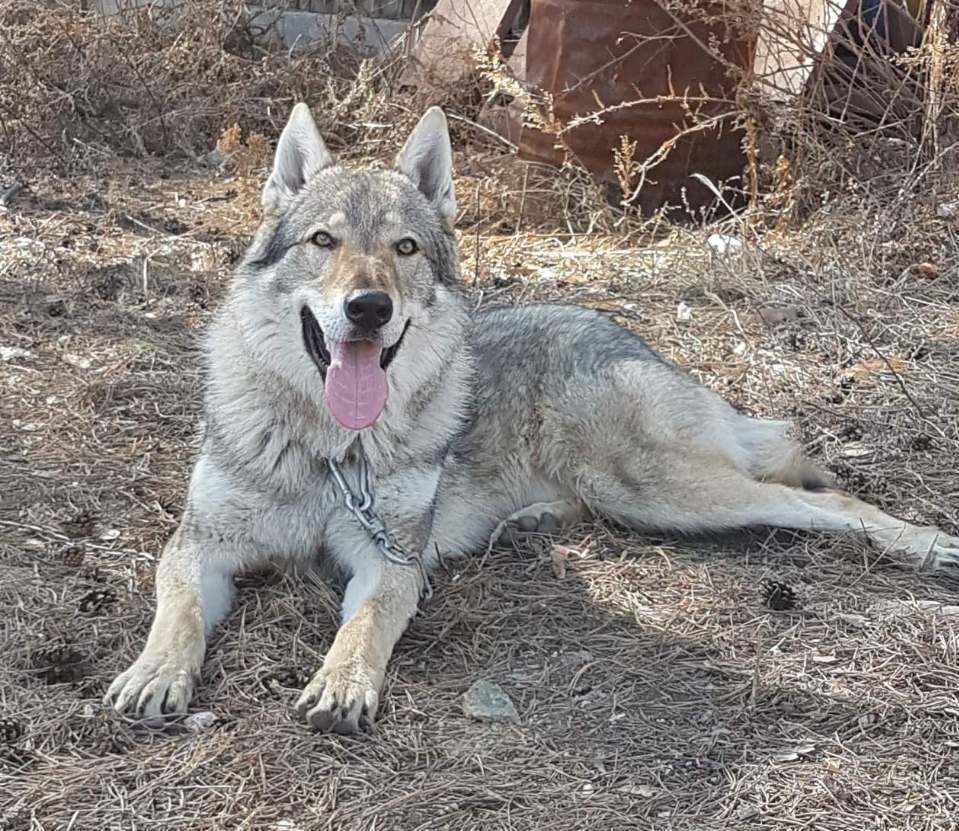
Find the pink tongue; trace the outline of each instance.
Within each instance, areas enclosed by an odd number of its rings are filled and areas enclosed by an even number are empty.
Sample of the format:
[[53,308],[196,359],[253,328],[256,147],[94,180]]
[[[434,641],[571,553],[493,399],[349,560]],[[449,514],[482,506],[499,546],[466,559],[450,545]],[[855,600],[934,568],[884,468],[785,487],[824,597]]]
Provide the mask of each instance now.
[[325,397],[327,406],[338,423],[345,428],[358,431],[372,425],[384,409],[387,397],[386,372],[380,367],[381,347],[368,341],[362,340],[329,344],[331,362],[326,374]]

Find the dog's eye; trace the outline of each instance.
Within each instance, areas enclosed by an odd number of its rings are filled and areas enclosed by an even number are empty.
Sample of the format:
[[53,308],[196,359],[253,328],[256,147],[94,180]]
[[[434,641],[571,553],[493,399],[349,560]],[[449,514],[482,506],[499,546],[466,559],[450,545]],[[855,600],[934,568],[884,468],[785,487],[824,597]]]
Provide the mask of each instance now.
[[415,240],[411,238],[402,238],[395,246],[397,251],[400,255],[407,256],[414,254],[418,251],[418,246]]
[[312,242],[319,247],[324,248],[332,248],[335,246],[336,242],[330,234],[324,231],[319,231],[313,235]]

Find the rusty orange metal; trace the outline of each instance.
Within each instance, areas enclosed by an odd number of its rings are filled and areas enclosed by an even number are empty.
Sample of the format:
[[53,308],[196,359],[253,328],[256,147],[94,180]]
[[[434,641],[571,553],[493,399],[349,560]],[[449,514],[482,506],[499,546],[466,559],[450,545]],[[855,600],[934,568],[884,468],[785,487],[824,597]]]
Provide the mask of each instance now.
[[[599,123],[589,122],[568,130],[559,137],[524,125],[520,140],[520,157],[558,165],[569,153],[607,187],[614,200],[620,195],[620,183],[614,167],[614,150],[620,147],[622,136],[635,143],[634,159],[644,160],[695,123],[713,120],[711,127],[679,137],[674,147],[650,173],[633,203],[648,212],[668,203],[696,208],[714,201],[713,192],[690,175],[699,171],[714,182],[740,178],[745,163],[741,133],[731,118],[739,82],[753,62],[754,37],[735,28],[739,15],[729,13],[730,4],[712,1],[680,20],[656,0],[532,0],[528,30],[526,81],[552,97],[553,114],[560,125],[568,126],[575,118],[602,110]],[[676,96],[695,99],[695,119]]]

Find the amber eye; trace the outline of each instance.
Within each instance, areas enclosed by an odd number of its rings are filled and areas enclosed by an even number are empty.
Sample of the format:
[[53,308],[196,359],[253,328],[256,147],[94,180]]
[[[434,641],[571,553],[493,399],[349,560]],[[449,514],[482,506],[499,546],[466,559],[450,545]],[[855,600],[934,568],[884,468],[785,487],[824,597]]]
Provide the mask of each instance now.
[[324,231],[319,231],[313,235],[312,242],[319,247],[324,248],[333,248],[335,245],[335,240],[330,234]]
[[402,238],[395,246],[397,251],[400,255],[407,256],[414,254],[418,251],[418,246],[415,240],[411,238]]

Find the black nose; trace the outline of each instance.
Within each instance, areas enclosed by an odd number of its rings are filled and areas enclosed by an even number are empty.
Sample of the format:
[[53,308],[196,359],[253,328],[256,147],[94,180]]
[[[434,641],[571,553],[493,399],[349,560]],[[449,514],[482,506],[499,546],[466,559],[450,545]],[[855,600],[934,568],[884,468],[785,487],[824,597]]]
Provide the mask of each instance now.
[[389,322],[393,313],[393,304],[389,295],[383,292],[367,292],[348,300],[345,305],[345,311],[347,318],[361,328],[367,331],[374,331]]

